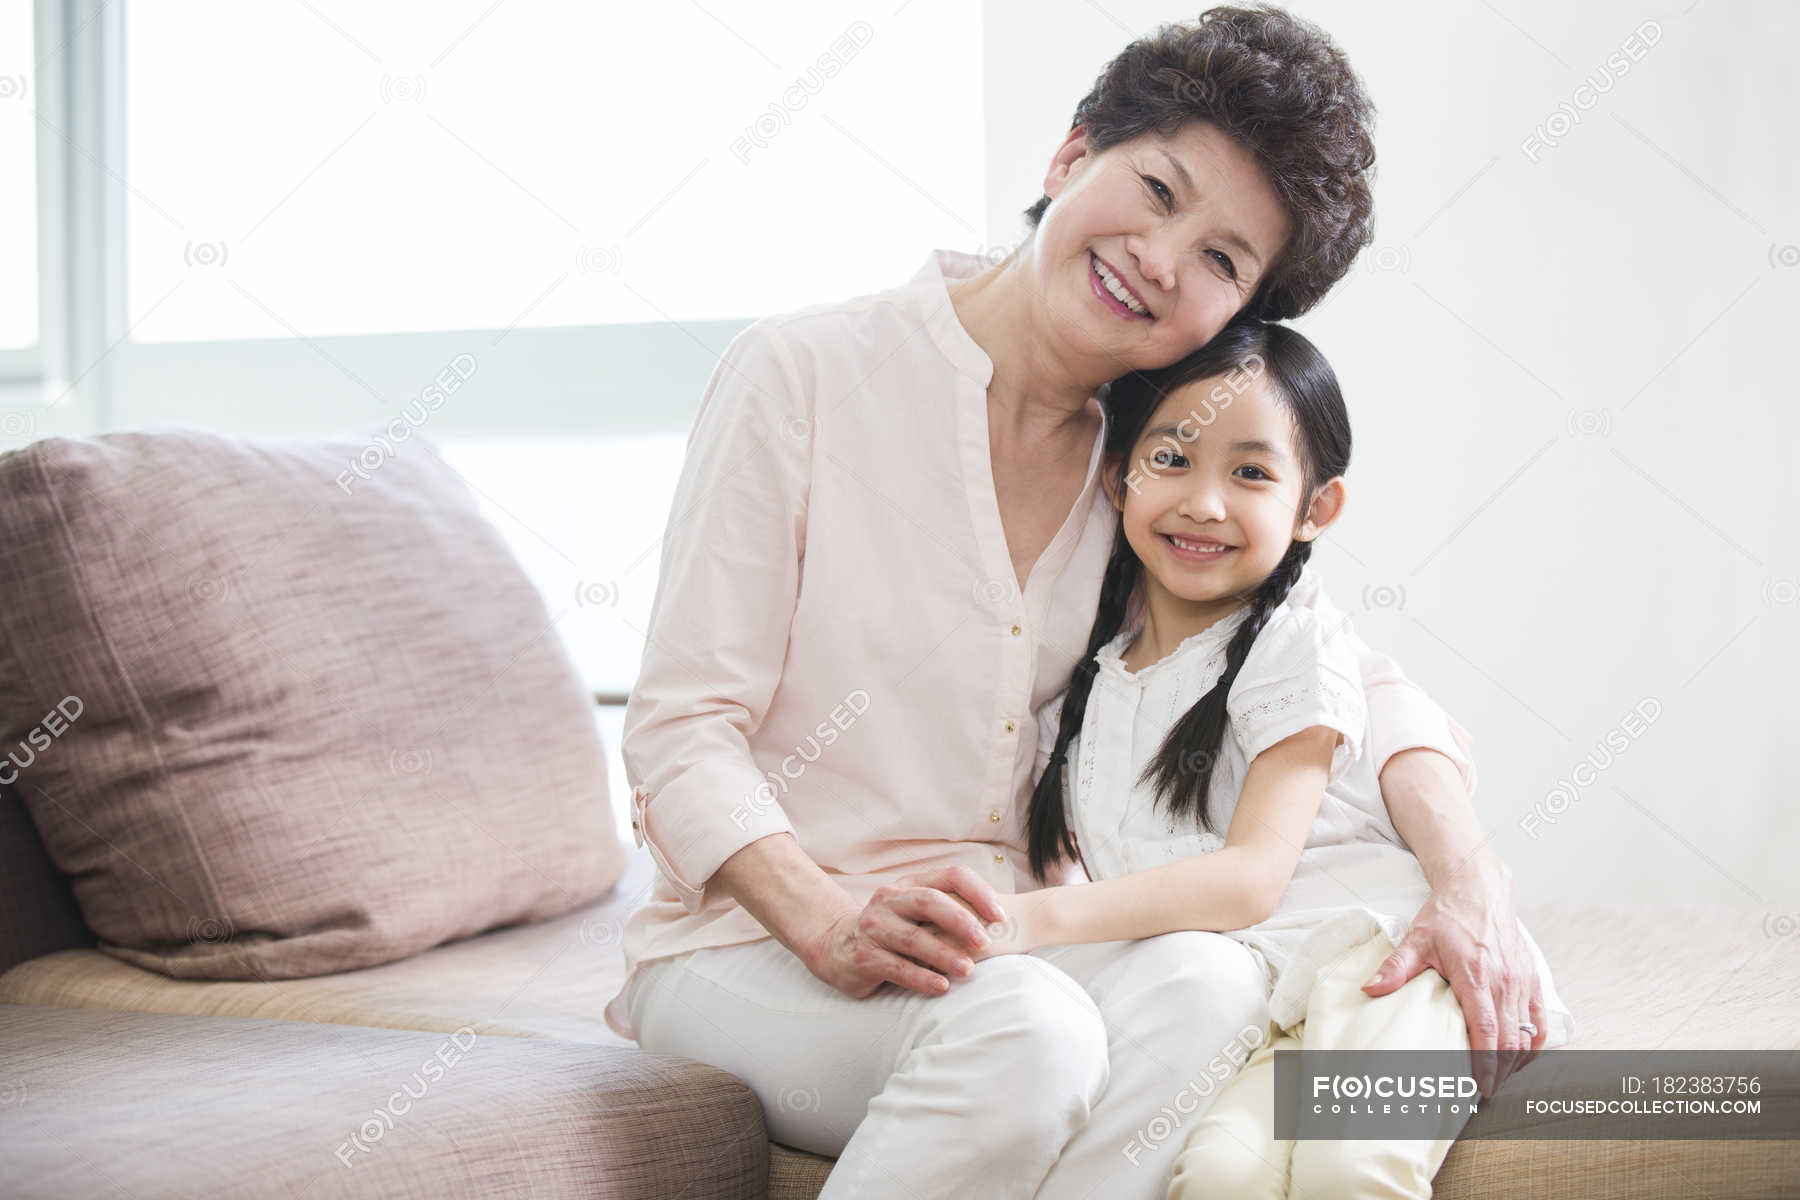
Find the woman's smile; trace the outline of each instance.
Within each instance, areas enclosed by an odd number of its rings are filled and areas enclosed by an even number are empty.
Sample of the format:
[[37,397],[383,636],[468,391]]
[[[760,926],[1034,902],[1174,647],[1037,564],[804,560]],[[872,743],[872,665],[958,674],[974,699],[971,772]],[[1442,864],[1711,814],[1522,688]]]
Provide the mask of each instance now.
[[1118,273],[1090,250],[1088,278],[1092,289],[1111,310],[1130,320],[1154,320],[1153,316],[1141,297],[1125,283]]

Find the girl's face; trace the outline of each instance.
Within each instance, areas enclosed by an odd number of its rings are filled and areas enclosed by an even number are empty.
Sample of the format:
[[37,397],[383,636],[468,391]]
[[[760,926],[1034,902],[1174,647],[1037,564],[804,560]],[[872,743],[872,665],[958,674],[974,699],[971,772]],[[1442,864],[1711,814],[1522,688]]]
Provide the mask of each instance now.
[[1101,378],[1169,365],[1206,343],[1248,302],[1289,237],[1290,222],[1268,176],[1251,153],[1210,122],[1189,121],[1171,138],[1150,132],[1096,154],[1087,151],[1085,129],[1073,130],[1053,161],[1043,189],[1053,200],[1036,229],[1033,272],[1059,340],[1076,352],[1105,361]]
[[1145,568],[1154,613],[1209,623],[1236,610],[1281,561],[1293,540],[1311,541],[1339,517],[1345,495],[1341,476],[1323,483],[1303,509],[1304,471],[1292,418],[1266,385],[1260,362],[1252,361],[1243,370],[1181,386],[1163,399],[1134,446],[1120,484],[1116,458],[1107,476],[1109,494],[1121,512],[1125,536]]

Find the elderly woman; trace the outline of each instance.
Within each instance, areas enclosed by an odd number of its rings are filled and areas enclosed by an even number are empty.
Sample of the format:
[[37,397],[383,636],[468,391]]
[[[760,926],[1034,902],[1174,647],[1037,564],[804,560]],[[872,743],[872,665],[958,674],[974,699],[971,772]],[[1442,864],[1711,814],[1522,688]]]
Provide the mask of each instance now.
[[[609,1024],[647,1049],[706,1061],[745,1079],[759,1095],[774,1140],[838,1158],[826,1196],[1162,1197],[1189,1127],[1268,1025],[1263,971],[1249,949],[1222,934],[1189,930],[1128,942],[1058,946],[970,961],[1012,893],[1081,878],[1072,862],[1041,880],[1030,875],[1024,821],[1038,756],[1036,712],[1065,686],[1086,644],[1110,547],[1114,515],[1098,482],[1108,381],[1183,358],[1241,312],[1273,319],[1304,313],[1343,275],[1370,235],[1371,106],[1341,53],[1316,29],[1277,10],[1219,8],[1131,44],[1106,67],[1050,161],[1028,239],[998,266],[940,249],[902,287],[761,319],[732,341],[704,393],[668,524],[659,587],[623,739],[636,833],[660,867],[654,893],[626,928],[627,982],[606,1008]],[[1388,660],[1360,652],[1383,802],[1432,882],[1433,898],[1367,990],[1384,994],[1430,966],[1454,985],[1476,1047],[1529,1050],[1540,1004],[1535,972],[1517,933],[1510,873],[1485,847],[1468,799],[1474,778],[1467,737]]]

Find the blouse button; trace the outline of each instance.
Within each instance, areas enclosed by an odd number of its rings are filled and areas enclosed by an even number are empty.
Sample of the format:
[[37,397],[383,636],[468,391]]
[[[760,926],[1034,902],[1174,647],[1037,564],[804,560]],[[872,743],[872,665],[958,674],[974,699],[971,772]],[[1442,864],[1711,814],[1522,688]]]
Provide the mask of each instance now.
[[1008,732],[1012,732],[1016,730],[1017,724],[1015,720],[1008,719],[1004,725],[1004,729]]
[[1022,626],[1015,624],[1011,626],[1010,631],[1011,635],[1018,636],[1022,634]]
[[998,810],[991,810],[989,816],[990,822],[999,822],[1002,818]]
[[994,860],[996,864],[1004,864],[1006,860],[1002,854],[994,854]]

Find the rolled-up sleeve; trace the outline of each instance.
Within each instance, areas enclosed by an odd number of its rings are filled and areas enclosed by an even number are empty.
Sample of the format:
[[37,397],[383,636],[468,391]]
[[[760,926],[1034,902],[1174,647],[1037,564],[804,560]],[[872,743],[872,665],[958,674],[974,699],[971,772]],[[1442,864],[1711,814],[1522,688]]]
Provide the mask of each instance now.
[[1394,754],[1410,748],[1429,748],[1443,754],[1455,764],[1469,796],[1474,794],[1477,779],[1470,735],[1414,683],[1407,678],[1394,660],[1368,647],[1359,636],[1352,635],[1363,684],[1368,717],[1368,748],[1377,776]]
[[760,726],[779,682],[797,599],[805,542],[814,406],[777,328],[764,320],[745,329],[728,346],[701,399],[664,535],[660,571],[640,672],[627,706],[620,748],[632,794],[633,830],[691,913],[703,906],[705,883],[725,860],[749,843],[794,828],[752,755],[747,738]]

